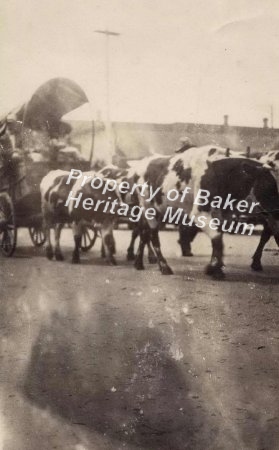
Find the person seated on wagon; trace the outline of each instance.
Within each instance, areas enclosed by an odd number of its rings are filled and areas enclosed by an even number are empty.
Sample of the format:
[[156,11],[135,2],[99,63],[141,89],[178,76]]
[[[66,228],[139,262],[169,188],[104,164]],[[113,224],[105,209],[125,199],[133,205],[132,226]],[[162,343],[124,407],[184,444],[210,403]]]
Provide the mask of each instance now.
[[180,146],[176,151],[175,149],[175,153],[182,153],[190,148],[195,147],[192,142],[190,138],[186,136],[180,138]]
[[0,174],[1,178],[0,183],[2,180],[4,184],[10,187],[12,184],[13,188],[13,192],[15,199],[19,198],[27,192],[28,190],[25,178],[26,173],[23,155],[20,153],[18,148],[15,148],[15,141],[11,137],[9,129],[9,124],[7,120],[0,122]]
[[58,164],[59,167],[65,164],[73,164],[78,161],[84,161],[85,159],[77,147],[77,146],[72,144],[70,134],[72,130],[71,125],[63,122],[60,122],[58,130],[54,130],[51,134],[51,138],[49,142],[49,149],[50,159],[53,164]]
[[18,149],[16,149],[14,145],[14,141],[9,131],[9,125],[6,119],[1,121],[0,122],[0,154],[1,160],[0,167],[4,168],[13,175],[16,171],[19,164],[23,159],[19,153]]

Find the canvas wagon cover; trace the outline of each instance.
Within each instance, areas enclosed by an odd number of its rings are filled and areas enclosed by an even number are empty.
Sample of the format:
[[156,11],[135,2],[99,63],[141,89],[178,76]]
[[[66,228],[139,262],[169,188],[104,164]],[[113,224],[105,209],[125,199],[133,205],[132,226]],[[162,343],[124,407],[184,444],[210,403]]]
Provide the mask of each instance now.
[[56,125],[64,115],[88,102],[88,98],[78,84],[71,80],[64,78],[54,78],[41,85],[35,92],[26,106],[23,121],[23,127],[35,130],[40,130],[46,127],[50,129]]
[[[17,221],[22,226],[28,224],[34,220],[34,216],[40,214],[40,195],[39,186],[42,178],[52,169],[61,168],[65,170],[70,169],[66,163],[60,165],[49,159],[37,161],[31,157],[34,143],[47,151],[51,133],[58,130],[61,125],[61,120],[64,115],[83,105],[88,102],[88,98],[82,88],[75,82],[69,79],[60,77],[51,79],[43,84],[37,89],[21,111],[22,117],[22,141],[23,149],[26,151],[24,164],[25,182],[26,189],[23,196],[21,192],[16,192],[15,198],[16,204]],[[84,164],[84,170],[88,168],[89,161],[81,161],[80,165]],[[32,156],[41,154],[35,152]],[[67,122],[62,124],[67,126]]]

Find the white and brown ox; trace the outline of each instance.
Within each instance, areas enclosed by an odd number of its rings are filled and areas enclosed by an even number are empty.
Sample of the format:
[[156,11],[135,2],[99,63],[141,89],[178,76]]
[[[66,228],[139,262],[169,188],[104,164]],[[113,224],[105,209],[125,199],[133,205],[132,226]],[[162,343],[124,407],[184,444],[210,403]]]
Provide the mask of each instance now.
[[[71,191],[73,197],[82,193],[87,198],[91,197],[94,202],[103,202],[107,201],[109,196],[113,200],[118,198],[117,193],[111,192],[102,193],[102,189],[92,189],[87,182],[82,186],[85,174],[90,179],[97,177],[102,178],[102,175],[94,172],[85,172],[80,180],[69,176],[71,172],[59,170],[55,170],[48,173],[42,180],[40,185],[42,209],[43,221],[47,241],[46,248],[46,255],[48,259],[52,259],[55,255],[55,259],[59,261],[63,260],[63,256],[60,245],[60,237],[62,228],[65,223],[72,223],[73,233],[75,246],[72,257],[72,263],[80,263],[80,250],[82,233],[86,224],[93,222],[100,225],[101,234],[106,258],[109,264],[115,265],[116,263],[114,256],[115,250],[115,244],[113,236],[113,228],[115,217],[109,214],[102,213],[102,211],[87,210],[81,205],[77,208],[73,208],[72,201],[67,207],[66,204],[68,197]],[[51,238],[50,231],[53,226],[55,233],[55,245],[54,252],[51,242]]]
[[[155,156],[150,156],[137,161],[127,161],[127,168],[120,168],[114,165],[109,165],[100,170],[100,171],[104,176],[116,180],[119,184],[123,181],[128,182],[132,190],[133,183],[137,183],[141,175],[143,175],[146,167],[149,163]],[[127,249],[127,260],[131,261],[135,260],[136,256],[134,251],[136,239],[140,236],[140,230],[139,223],[137,222],[131,225],[131,221],[129,226],[132,226],[132,232],[131,239],[129,245]],[[122,201],[132,206],[139,204],[138,196],[136,194],[130,195],[130,193],[125,194],[121,194]],[[147,243],[148,249],[148,259],[149,263],[154,264],[157,262],[156,256],[149,242]]]
[[[212,258],[206,269],[206,273],[218,278],[223,278],[223,231],[231,231],[224,227],[226,220],[237,207],[239,211],[252,213],[256,204],[260,204],[261,210],[265,212],[274,236],[278,236],[278,222],[276,218],[276,211],[278,207],[278,190],[274,179],[269,169],[263,167],[262,163],[241,157],[224,157],[224,149],[218,147],[214,148],[208,147],[193,148],[184,153],[167,158],[155,158],[148,164],[140,181],[146,183],[159,191],[151,203],[147,203],[144,198],[139,197],[140,204],[145,208],[152,206],[156,209],[157,215],[153,220],[143,220],[141,226],[141,240],[134,266],[139,270],[143,269],[143,249],[150,239],[157,257],[160,270],[164,274],[172,274],[171,270],[162,254],[159,238],[159,226],[169,207],[173,213],[182,209],[186,224],[190,218],[195,217],[194,223],[208,235],[212,243]],[[200,189],[208,193],[206,204],[197,198]],[[255,200],[250,207],[246,199],[252,190]],[[202,228],[200,222],[200,216],[204,217]],[[215,222],[213,228],[212,218]]]
[[[170,156],[168,155],[162,155],[153,153],[153,154],[139,160],[126,161],[126,168],[120,168],[114,165],[108,165],[99,171],[106,177],[117,180],[117,182],[126,181],[132,186],[133,184],[138,182],[140,178],[143,179],[146,169],[151,162],[156,159],[164,159],[169,160]],[[178,242],[180,243],[182,250],[183,256],[189,256],[190,250],[191,248],[190,243],[194,238],[198,230],[195,226],[186,226],[181,225],[179,228],[179,234],[180,238]],[[129,246],[127,250],[127,261],[135,260],[136,257],[134,247],[135,249],[135,243],[140,234],[140,223],[134,223],[133,226],[132,234]],[[148,261],[153,264],[157,262],[157,258],[149,242],[147,243],[148,249]],[[131,196],[127,195],[121,196],[124,202],[134,204],[139,204],[138,197],[135,195]],[[236,156],[239,154],[228,149],[218,147],[218,154],[228,157],[233,155]],[[215,149],[210,145],[202,147],[206,154],[211,150],[214,155]],[[184,148],[182,152],[180,149],[179,153],[184,153]],[[190,150],[188,146],[186,150]]]

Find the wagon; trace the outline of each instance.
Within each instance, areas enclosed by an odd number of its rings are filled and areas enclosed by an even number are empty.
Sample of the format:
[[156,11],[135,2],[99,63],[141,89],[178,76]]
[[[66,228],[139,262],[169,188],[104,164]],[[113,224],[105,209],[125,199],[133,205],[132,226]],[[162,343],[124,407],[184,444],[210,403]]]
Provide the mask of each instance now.
[[[8,157],[0,166],[0,251],[5,256],[10,256],[14,253],[17,243],[17,228],[22,227],[28,228],[31,241],[36,248],[42,246],[46,240],[42,222],[40,190],[39,186],[42,179],[50,170],[56,169],[69,170],[73,168],[85,171],[90,169],[93,152],[94,124],[91,124],[92,133],[90,142],[79,144],[77,132],[74,137],[76,142],[72,147],[74,157],[68,152],[64,152],[63,148],[59,150],[59,136],[62,132],[70,134],[73,127],[61,119],[75,109],[87,103],[88,99],[83,91],[77,84],[70,80],[62,78],[55,78],[40,86],[30,100],[17,111],[13,120],[16,124],[21,123],[20,130],[14,130],[16,145],[18,150],[10,153]],[[86,252],[91,249],[95,243],[99,233],[93,223],[84,227],[82,238],[81,249]],[[51,139],[58,144],[53,154],[47,144]],[[2,145],[2,151],[6,152]]]

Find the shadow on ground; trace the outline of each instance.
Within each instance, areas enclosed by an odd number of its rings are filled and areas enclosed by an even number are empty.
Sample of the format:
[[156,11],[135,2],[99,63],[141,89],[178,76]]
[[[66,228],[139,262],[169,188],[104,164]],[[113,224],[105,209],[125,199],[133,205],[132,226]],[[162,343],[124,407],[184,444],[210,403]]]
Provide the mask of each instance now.
[[[200,431],[206,423],[207,430],[211,419],[206,418],[206,412],[196,408],[189,393],[191,381],[189,374],[189,385],[175,360],[169,356],[165,338],[154,329],[140,326],[136,320],[132,321],[121,311],[114,310],[113,317],[106,306],[100,303],[96,311],[99,325],[91,326],[91,320],[96,321],[93,313],[86,314],[85,325],[81,325],[80,319],[70,321],[67,317],[54,313],[49,323],[42,327],[32,350],[32,354],[25,378],[23,390],[29,401],[41,408],[47,408],[70,423],[79,425],[122,442],[151,450],[167,449],[178,450],[196,448],[211,448]],[[207,432],[206,439],[213,441],[216,428],[212,428],[212,437]]]

